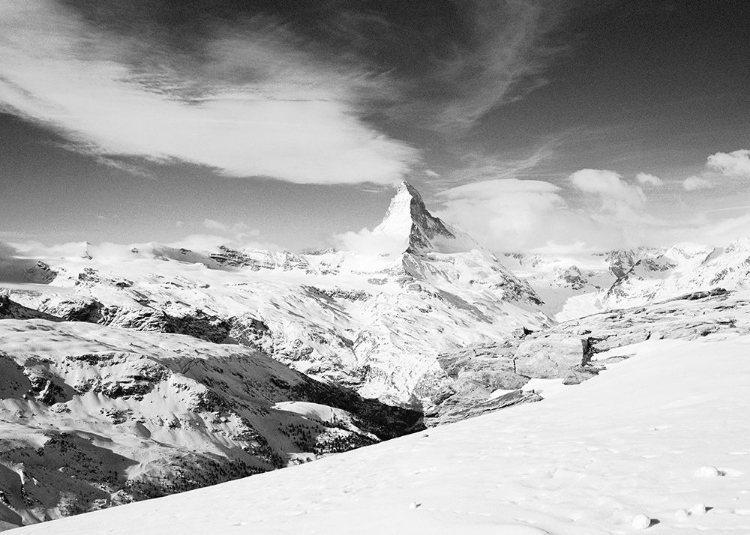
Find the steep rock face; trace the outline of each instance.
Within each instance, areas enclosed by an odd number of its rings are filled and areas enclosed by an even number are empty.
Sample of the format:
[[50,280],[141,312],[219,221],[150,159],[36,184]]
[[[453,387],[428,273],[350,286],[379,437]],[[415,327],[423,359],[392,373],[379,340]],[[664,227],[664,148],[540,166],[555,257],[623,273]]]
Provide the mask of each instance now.
[[[321,455],[354,448],[421,429],[421,413],[384,405],[337,386],[317,382],[253,350],[236,345],[218,345],[185,336],[127,330],[81,323],[34,320],[1,320],[0,330],[3,346],[0,356],[0,474],[0,489],[6,506],[26,524],[150,497],[173,493],[250,475]],[[286,403],[314,403],[336,412],[338,417],[331,421],[317,420],[277,406]],[[32,341],[35,353],[27,352]]]

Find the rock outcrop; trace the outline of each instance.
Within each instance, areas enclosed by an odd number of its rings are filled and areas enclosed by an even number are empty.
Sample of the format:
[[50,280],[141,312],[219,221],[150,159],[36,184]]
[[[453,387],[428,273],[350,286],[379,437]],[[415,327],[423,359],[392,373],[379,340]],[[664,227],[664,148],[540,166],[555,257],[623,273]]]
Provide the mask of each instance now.
[[526,384],[532,379],[560,379],[566,385],[575,385],[595,377],[610,365],[627,358],[627,354],[601,357],[606,352],[653,339],[695,340],[709,336],[738,336],[750,333],[746,311],[750,311],[750,299],[746,293],[738,294],[718,289],[708,292],[693,292],[659,303],[597,314],[561,323],[543,331],[519,335],[500,344],[470,346],[461,350],[440,355],[441,364],[454,382],[433,398],[433,405],[425,412],[425,421],[429,427],[501,407],[535,400]]

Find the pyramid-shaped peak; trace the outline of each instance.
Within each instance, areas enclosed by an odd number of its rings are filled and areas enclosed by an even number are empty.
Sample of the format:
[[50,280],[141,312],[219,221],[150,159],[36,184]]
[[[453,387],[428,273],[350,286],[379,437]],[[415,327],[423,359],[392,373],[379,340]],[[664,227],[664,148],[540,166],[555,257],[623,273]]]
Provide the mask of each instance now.
[[414,221],[419,218],[422,214],[429,213],[419,192],[409,182],[403,181],[397,189],[396,195],[391,200],[390,205],[383,222],[391,218],[401,218]]
[[420,194],[416,188],[406,181],[403,181],[399,186],[396,194],[394,197],[394,199],[400,196],[405,196],[407,195],[411,197],[416,201],[424,205],[422,198]]
[[427,209],[417,189],[407,182],[402,182],[391,202],[383,221],[375,228],[374,232],[396,238],[404,238],[405,252],[416,252],[433,249],[433,240],[437,237],[455,239],[454,235],[440,219],[433,216]]

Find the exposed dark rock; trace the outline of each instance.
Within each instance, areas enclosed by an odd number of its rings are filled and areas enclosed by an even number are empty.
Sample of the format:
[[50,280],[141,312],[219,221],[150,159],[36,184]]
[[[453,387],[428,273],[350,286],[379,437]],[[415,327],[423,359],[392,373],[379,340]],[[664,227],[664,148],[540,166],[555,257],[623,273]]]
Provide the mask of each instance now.
[[353,414],[357,424],[360,428],[375,435],[381,439],[388,439],[418,431],[424,429],[421,411],[386,405],[376,400],[363,398],[352,390],[340,386],[328,385],[308,378],[303,384],[293,386],[290,392],[290,398],[327,405],[345,410]]
[[529,336],[521,342],[514,354],[515,373],[529,377],[544,378],[554,378],[566,376],[575,366],[579,366],[583,363],[584,355],[584,340],[579,337],[552,331],[538,336]]
[[451,398],[442,405],[439,410],[432,411],[425,413],[425,421],[429,427],[452,423],[502,409],[519,404],[539,401],[543,399],[540,395],[534,392],[525,392],[521,390],[517,390],[493,399],[470,403],[466,403],[466,400]]
[[44,319],[53,321],[58,319],[55,317],[45,313],[22,305],[10,299],[8,295],[0,294],[0,319]]
[[370,294],[362,290],[343,290],[338,288],[330,289],[306,287],[312,289],[319,294],[327,297],[331,299],[344,299],[350,301],[364,301],[370,298]]
[[600,370],[599,368],[584,366],[572,368],[570,375],[569,375],[564,379],[563,384],[566,385],[574,385],[579,384],[599,374]]
[[255,251],[246,253],[234,250],[223,245],[219,247],[220,253],[215,253],[210,255],[210,259],[216,262],[219,266],[232,267],[241,267],[248,268],[254,271],[259,271],[265,269],[281,269],[285,271],[289,271],[295,269],[300,269],[306,271],[310,271],[310,265],[303,257],[297,254],[285,251],[283,252],[273,253],[262,251]]
[[581,272],[577,266],[571,266],[563,272],[561,276],[562,280],[566,282],[570,287],[576,290],[582,289],[588,281],[584,278]]
[[[142,331],[152,331],[179,334],[184,334],[215,343],[222,343],[226,341],[232,328],[231,320],[208,314],[200,309],[196,309],[181,317],[169,315],[161,310],[148,306],[136,307],[106,306],[93,298],[67,298],[47,299],[40,304],[41,317],[69,321],[78,321],[113,326]],[[0,302],[0,318],[2,314],[2,302]]]
[[704,299],[712,297],[725,296],[729,294],[730,292],[723,288],[715,288],[710,290],[694,292],[682,295],[678,297],[670,299],[667,302],[683,300],[697,300]]
[[76,281],[76,285],[88,286],[101,285],[112,286],[118,288],[128,288],[134,285],[132,281],[122,278],[113,278],[102,275],[95,269],[86,267],[80,272]]
[[240,344],[260,350],[268,351],[272,349],[273,345],[273,338],[270,328],[262,321],[250,315],[245,315],[240,317],[236,318],[228,335],[230,338]]

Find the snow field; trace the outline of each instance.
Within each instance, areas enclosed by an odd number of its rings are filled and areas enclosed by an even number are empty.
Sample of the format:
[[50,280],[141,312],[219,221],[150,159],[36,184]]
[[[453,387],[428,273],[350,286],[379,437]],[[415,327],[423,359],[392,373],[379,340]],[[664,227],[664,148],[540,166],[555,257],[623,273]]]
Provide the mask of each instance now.
[[17,534],[192,534],[391,533],[542,535],[624,534],[641,531],[663,534],[750,533],[750,398],[750,336],[719,340],[705,339],[697,341],[654,340],[631,347],[637,355],[612,367],[595,379],[557,392],[554,398],[437,428],[307,464],[182,494],[18,529]]

